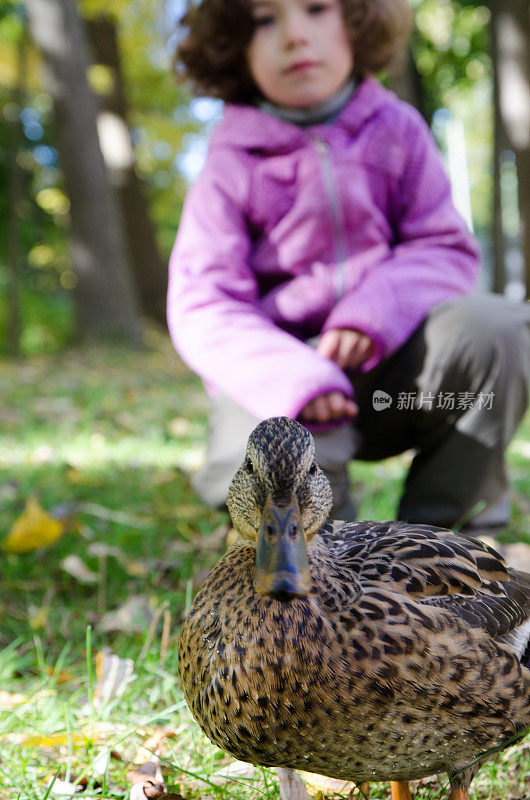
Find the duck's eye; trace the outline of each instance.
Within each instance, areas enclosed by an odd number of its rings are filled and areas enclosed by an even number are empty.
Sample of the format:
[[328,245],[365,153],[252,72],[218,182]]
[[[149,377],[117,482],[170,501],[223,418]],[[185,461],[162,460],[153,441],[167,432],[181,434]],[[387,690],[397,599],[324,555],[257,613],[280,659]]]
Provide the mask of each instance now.
[[245,462],[244,467],[245,471],[249,474],[252,474],[254,470],[252,462],[250,458],[247,458]]
[[317,465],[314,461],[308,471],[310,475],[314,475],[317,471]]

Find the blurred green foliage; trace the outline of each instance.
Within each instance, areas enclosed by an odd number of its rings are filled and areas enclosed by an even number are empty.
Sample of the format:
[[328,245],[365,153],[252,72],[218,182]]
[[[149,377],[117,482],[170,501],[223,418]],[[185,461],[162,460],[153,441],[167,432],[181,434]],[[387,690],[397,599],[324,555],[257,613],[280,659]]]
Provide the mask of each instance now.
[[[69,202],[65,193],[54,138],[52,101],[42,87],[39,60],[28,38],[23,4],[15,2],[0,3],[0,353],[6,350],[8,230],[12,216],[10,193],[14,150],[21,177],[23,198],[17,208],[20,224],[19,248],[21,253],[20,274],[23,333],[21,347],[23,353],[59,349],[72,340],[75,331],[74,310],[70,294],[74,284],[68,247]],[[132,139],[135,147],[136,169],[142,180],[163,258],[167,260],[174,238],[187,182],[179,163],[179,156],[185,146],[185,138],[197,130],[198,124],[188,112],[188,97],[176,83],[171,71],[169,46],[170,24],[161,4],[152,0],[113,1],[112,5],[94,0],[83,3],[85,16],[111,13],[117,25],[122,66],[124,72]],[[89,79],[95,91],[105,91],[104,70],[89,71]],[[20,49],[27,67],[21,75]],[[17,89],[23,100],[17,105]]]

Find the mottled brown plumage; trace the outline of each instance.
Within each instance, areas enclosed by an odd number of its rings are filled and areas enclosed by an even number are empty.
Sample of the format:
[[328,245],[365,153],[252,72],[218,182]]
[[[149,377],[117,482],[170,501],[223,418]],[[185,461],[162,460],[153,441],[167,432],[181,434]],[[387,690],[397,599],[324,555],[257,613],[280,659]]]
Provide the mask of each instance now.
[[[325,524],[331,498],[326,478],[315,465],[313,439],[302,426],[284,417],[262,422],[251,435],[245,461],[232,482],[228,502],[234,525],[244,538],[218,562],[197,595],[179,637],[179,668],[183,690],[195,719],[215,744],[242,760],[262,765],[290,767],[360,782],[385,780],[404,781],[446,771],[455,792],[465,791],[485,754],[530,726],[530,576],[511,570],[497,553],[481,543],[454,532],[417,524],[368,522]],[[311,589],[303,596],[264,595],[255,589],[256,544],[267,497],[281,508],[294,499],[299,511],[308,553]]]

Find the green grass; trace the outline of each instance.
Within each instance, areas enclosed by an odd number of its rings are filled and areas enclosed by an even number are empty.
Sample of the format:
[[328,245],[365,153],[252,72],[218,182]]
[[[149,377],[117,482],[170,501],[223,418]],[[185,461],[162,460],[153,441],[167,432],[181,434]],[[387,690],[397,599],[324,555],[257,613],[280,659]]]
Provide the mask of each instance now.
[[[211,511],[197,500],[190,488],[187,472],[199,463],[205,449],[206,400],[199,382],[177,359],[167,338],[151,331],[145,350],[92,346],[15,363],[0,360],[0,538],[7,534],[30,496],[65,523],[65,534],[52,546],[21,555],[2,553],[2,591],[0,595],[0,800],[44,800],[52,792],[46,787],[60,767],[59,779],[73,774],[88,781],[83,797],[123,797],[131,788],[126,774],[141,744],[165,730],[163,752],[168,787],[188,798],[279,798],[274,771],[257,769],[253,776],[216,786],[213,775],[231,760],[210,744],[192,722],[179,689],[176,665],[176,643],[179,626],[193,593],[223,548],[222,526],[229,520],[224,513]],[[385,519],[393,516],[407,464],[407,455],[381,463],[351,465],[362,518]],[[530,748],[523,742],[482,769],[473,789],[472,800],[521,800],[529,796]],[[515,490],[513,519],[506,540],[530,540],[527,509],[530,502],[530,422],[528,418],[510,451],[510,470]],[[99,706],[94,700],[96,654],[106,647],[134,664],[134,676],[121,696]],[[143,608],[166,619],[166,632],[139,613],[129,619],[130,629],[102,630],[101,618],[135,598],[143,601]],[[93,583],[83,583],[65,568],[65,560],[75,554],[95,577]],[[435,800],[448,794],[435,778],[417,789],[417,800]],[[96,774],[101,753],[114,753],[102,777]],[[20,693],[19,704],[9,708],[1,692]],[[388,798],[388,786],[372,787],[372,798]]]

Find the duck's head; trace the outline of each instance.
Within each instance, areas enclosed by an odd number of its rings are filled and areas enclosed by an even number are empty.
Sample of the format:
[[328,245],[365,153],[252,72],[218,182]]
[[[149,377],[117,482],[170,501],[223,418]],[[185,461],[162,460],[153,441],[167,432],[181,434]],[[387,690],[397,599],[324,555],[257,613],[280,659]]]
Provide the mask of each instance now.
[[287,417],[276,417],[261,422],[250,435],[244,460],[234,477],[229,490],[227,504],[234,526],[242,537],[256,545],[256,563],[255,586],[258,591],[280,600],[289,600],[309,593],[311,583],[307,554],[307,543],[326,521],[332,505],[332,495],[328,480],[315,461],[315,448],[312,436],[302,425]]

